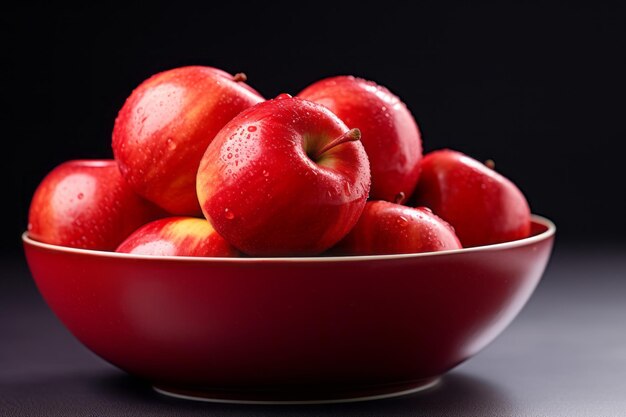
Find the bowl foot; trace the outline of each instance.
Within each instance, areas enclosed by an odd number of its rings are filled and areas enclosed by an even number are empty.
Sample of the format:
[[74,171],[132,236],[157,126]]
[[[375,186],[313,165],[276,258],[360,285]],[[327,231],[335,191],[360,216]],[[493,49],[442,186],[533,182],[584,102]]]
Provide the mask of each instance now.
[[152,386],[154,390],[163,395],[180,399],[209,402],[243,404],[317,404],[340,403],[363,401],[382,399],[412,394],[436,386],[440,380],[439,376],[407,383],[349,389],[322,391],[316,389],[297,391],[224,391],[188,389],[157,385]]

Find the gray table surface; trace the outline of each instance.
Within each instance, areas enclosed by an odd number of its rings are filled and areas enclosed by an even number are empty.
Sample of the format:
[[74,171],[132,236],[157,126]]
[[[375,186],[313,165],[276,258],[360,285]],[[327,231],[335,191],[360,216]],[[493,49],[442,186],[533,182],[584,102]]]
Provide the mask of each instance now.
[[626,416],[626,246],[562,247],[558,245],[542,282],[524,310],[506,331],[480,354],[450,372],[437,388],[405,397],[359,403],[311,406],[273,406],[210,404],[171,399],[155,393],[145,384],[130,377],[101,360],[79,344],[58,321],[39,296],[21,257],[0,261],[2,275],[0,279],[0,416],[188,416],[205,415],[238,416],[291,415],[401,416]]

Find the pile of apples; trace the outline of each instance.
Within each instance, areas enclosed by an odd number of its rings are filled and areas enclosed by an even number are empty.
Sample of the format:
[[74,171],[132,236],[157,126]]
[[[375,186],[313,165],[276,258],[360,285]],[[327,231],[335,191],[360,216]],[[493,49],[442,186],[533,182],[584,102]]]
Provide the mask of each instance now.
[[530,233],[530,211],[525,197],[513,183],[486,165],[456,151],[440,149],[422,157],[422,136],[410,111],[398,97],[378,84],[350,76],[338,76],[315,82],[295,97],[285,94],[268,101],[246,83],[245,74],[232,75],[211,67],[194,66],[177,68],[154,75],[136,88],[125,102],[115,122],[112,144],[115,160],[80,160],[63,163],[47,175],[35,192],[29,212],[28,236],[42,242],[71,247],[149,255],[202,256],[220,257],[261,256],[365,255],[438,251],[498,243],[527,237]]

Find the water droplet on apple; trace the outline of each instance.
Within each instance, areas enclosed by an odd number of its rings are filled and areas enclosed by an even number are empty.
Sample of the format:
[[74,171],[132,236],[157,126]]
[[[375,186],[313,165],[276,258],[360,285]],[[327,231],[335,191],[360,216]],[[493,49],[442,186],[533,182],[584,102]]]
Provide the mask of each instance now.
[[291,95],[286,93],[281,93],[283,94],[279,94],[276,98],[276,100],[280,100],[292,98],[292,96]]
[[178,147],[172,138],[167,138],[167,140],[166,142],[169,150],[173,151],[174,150]]
[[234,213],[227,208],[225,208],[224,213],[226,219],[231,220],[235,218]]
[[409,221],[408,220],[406,217],[402,216],[400,216],[397,220],[398,225],[401,227],[405,227],[407,226]]
[[257,127],[255,126],[250,126],[246,129],[250,132],[255,132],[257,129]]
[[265,170],[264,171],[263,169],[262,174],[264,177],[268,177],[269,176],[269,172]]
[[81,200],[84,198],[84,192],[83,194],[82,192],[78,194],[77,197],[80,201]]
[[231,154],[233,153],[228,153],[227,158],[230,159],[231,159],[233,155]]

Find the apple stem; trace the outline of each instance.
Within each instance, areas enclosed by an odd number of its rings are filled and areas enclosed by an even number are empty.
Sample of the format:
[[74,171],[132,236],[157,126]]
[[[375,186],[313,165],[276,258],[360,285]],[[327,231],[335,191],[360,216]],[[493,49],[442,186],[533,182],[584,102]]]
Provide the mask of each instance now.
[[401,204],[404,202],[405,198],[406,197],[404,192],[400,192],[395,196],[394,201],[394,203],[397,204]]
[[495,170],[495,162],[491,159],[489,159],[484,162],[484,165],[493,170]]
[[247,77],[245,73],[238,73],[234,75],[233,80],[236,82],[243,82],[247,81]]
[[314,159],[318,159],[322,154],[335,147],[349,141],[357,141],[361,139],[361,131],[357,128],[353,128],[355,129],[351,129],[340,136],[329,142],[323,147],[315,154]]

